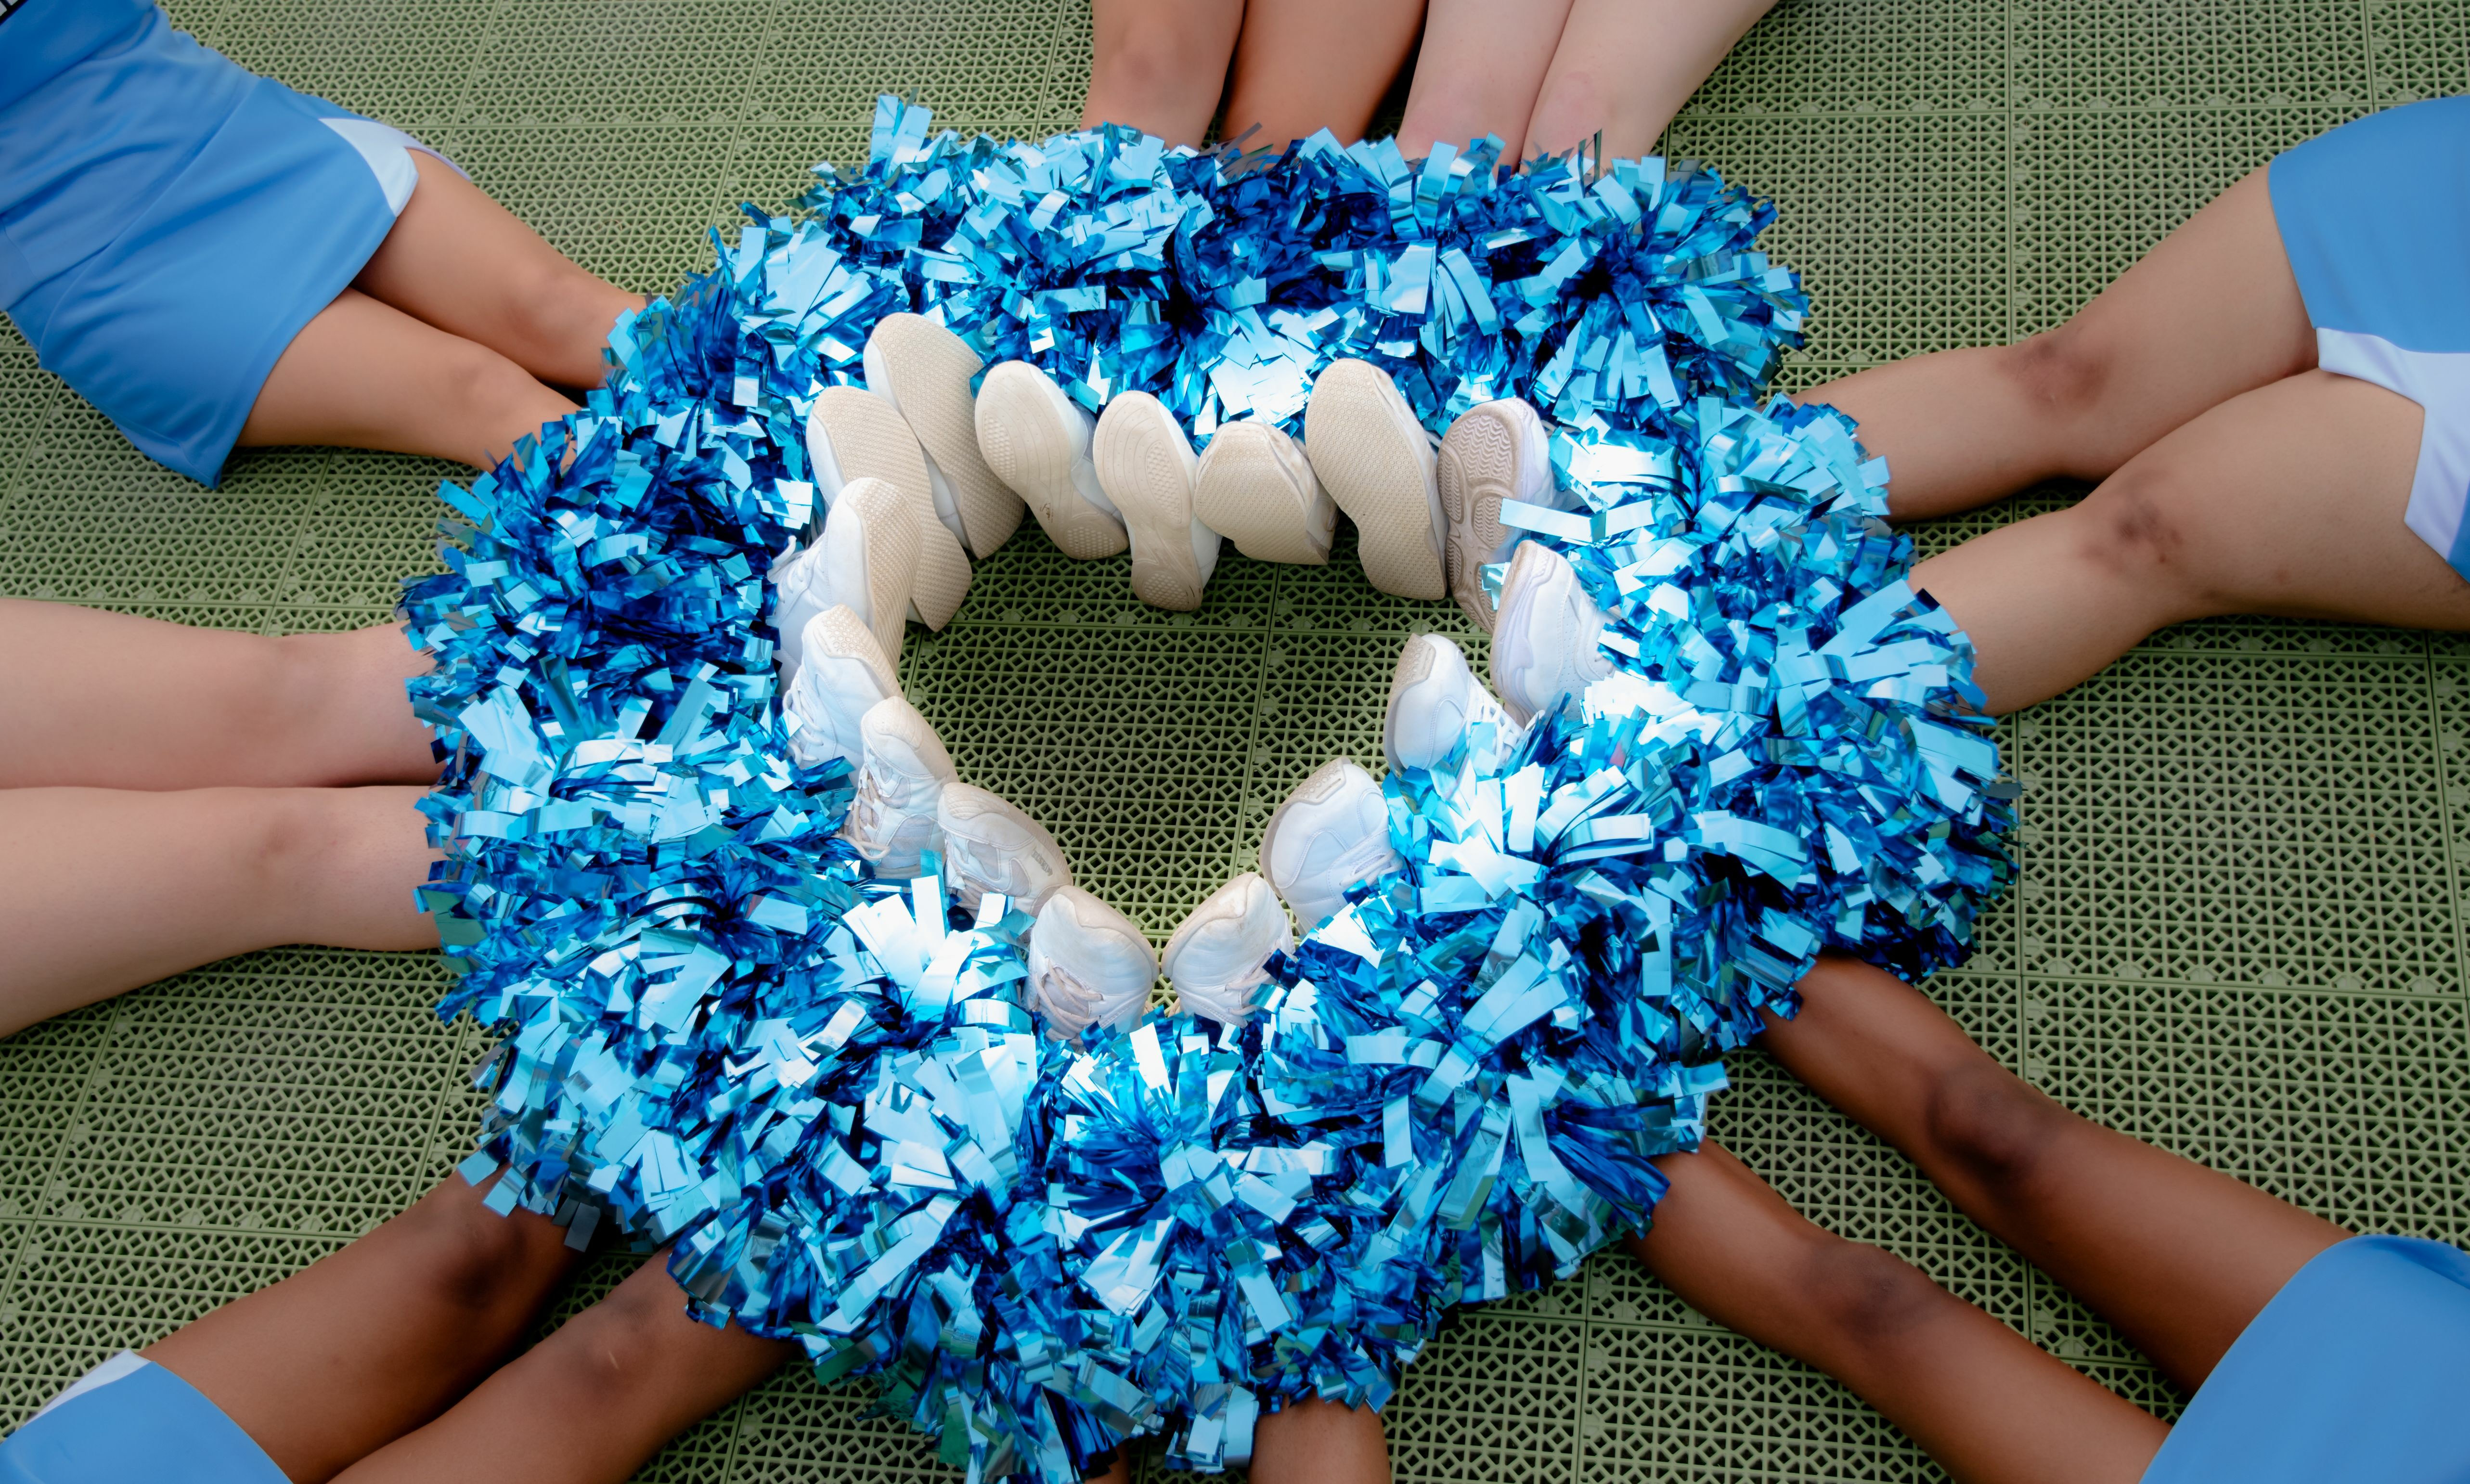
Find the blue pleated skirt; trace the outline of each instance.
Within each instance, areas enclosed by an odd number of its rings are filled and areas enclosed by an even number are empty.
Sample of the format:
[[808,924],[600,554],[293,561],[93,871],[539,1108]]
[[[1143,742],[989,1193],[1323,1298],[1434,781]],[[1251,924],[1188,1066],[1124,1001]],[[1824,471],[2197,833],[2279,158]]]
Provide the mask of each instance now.
[[0,304],[48,368],[98,407],[151,457],[203,483],[214,484],[271,367],[303,326],[353,281],[384,239],[416,179],[400,132],[251,73],[175,29],[148,0],[27,0],[0,22]]

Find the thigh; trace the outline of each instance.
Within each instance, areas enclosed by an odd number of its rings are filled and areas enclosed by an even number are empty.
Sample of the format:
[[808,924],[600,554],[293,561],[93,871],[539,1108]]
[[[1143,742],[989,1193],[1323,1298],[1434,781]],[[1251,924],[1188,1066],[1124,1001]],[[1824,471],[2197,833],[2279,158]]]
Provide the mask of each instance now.
[[430,667],[396,624],[342,633],[279,637],[194,627],[60,603],[0,599],[0,789],[50,786],[170,790],[222,786],[274,787],[426,781],[435,777],[428,729],[414,718],[404,682]]
[[434,948],[436,925],[419,912],[415,894],[433,858],[417,807],[421,789],[378,787],[354,789],[208,789],[164,792],[65,788],[0,789],[0,1033],[223,958],[292,941],[369,949]]
[[392,230],[357,278],[362,291],[440,330],[488,347],[540,379],[569,386],[596,386],[604,376],[602,350],[618,313],[643,305],[643,296],[618,289],[577,266],[469,180],[432,156],[414,152],[419,183]]
[[1527,135],[1527,150],[1559,152],[1588,145],[1600,130],[1604,159],[1637,158],[1653,152],[1668,122],[1747,31],[1771,8],[1775,0],[1575,0],[1540,89]]
[[371,449],[446,458],[485,470],[511,452],[517,441],[576,406],[499,352],[447,332],[356,289],[346,290],[309,322],[283,352],[259,393],[238,440],[244,446],[312,444]]
[[144,1353],[201,1391],[255,1440],[296,1484],[321,1480],[433,1418],[477,1383],[521,1336],[577,1257],[548,1218],[521,1211],[502,1217],[481,1206],[482,1192],[451,1175],[414,1205],[367,1235],[287,1279],[215,1310],[150,1346]]
[[1573,0],[1430,0],[1398,143],[1410,159],[1428,155],[1436,142],[1463,150],[1471,140],[1492,133],[1503,141],[1503,159],[1515,163],[1526,157],[1526,128]]
[[1277,148],[1326,127],[1344,144],[1362,139],[1379,104],[1412,52],[1424,13],[1424,0],[1247,0],[1224,112],[1222,134],[1230,140],[1258,126],[1247,146]]

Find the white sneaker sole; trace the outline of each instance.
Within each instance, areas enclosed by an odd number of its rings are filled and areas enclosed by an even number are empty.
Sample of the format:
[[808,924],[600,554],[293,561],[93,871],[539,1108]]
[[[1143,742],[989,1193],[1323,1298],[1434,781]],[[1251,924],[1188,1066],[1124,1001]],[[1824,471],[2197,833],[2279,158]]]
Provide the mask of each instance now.
[[1130,580],[1136,596],[1153,607],[1179,612],[1197,610],[1202,601],[1203,582],[1193,549],[1193,486],[1197,462],[1179,425],[1152,395],[1127,391],[1109,403],[1096,429],[1092,450],[1101,486],[1123,516],[1131,553]]
[[1017,529],[1023,515],[1023,502],[989,467],[980,451],[970,384],[984,361],[964,340],[942,326],[918,314],[895,313],[882,319],[871,334],[870,344],[877,347],[896,407],[944,475],[953,495],[969,547],[982,559],[999,548]]
[[1200,458],[1192,499],[1197,518],[1254,560],[1298,565],[1326,565],[1337,508],[1303,456],[1287,435],[1263,422],[1242,421],[1221,427]]
[[828,437],[832,456],[846,481],[874,477],[893,485],[912,506],[920,525],[920,553],[910,600],[927,628],[940,631],[948,623],[967,593],[971,575],[967,555],[936,512],[923,456],[915,432],[890,402],[856,387],[837,386],[819,391],[810,419]]
[[864,477],[846,485],[833,510],[836,517],[845,508],[852,511],[863,521],[869,624],[885,656],[897,666],[900,655],[922,544],[917,514],[903,495],[887,481]]
[[1450,591],[1463,611],[1487,634],[1493,630],[1497,614],[1481,584],[1480,568],[1515,533],[1499,521],[1503,500],[1516,499],[1520,430],[1507,416],[1488,405],[1472,410],[1453,423],[1441,445],[1435,469],[1438,491],[1448,522],[1446,558]]
[[1417,636],[1410,638],[1402,648],[1389,688],[1384,711],[1384,750],[1393,769],[1403,768],[1397,735],[1399,705],[1402,695],[1410,687],[1421,684],[1431,677],[1439,658],[1430,640],[1434,636]]
[[1359,553],[1366,578],[1379,591],[1418,600],[1437,600],[1448,595],[1441,542],[1439,505],[1430,444],[1412,423],[1386,374],[1365,362],[1340,359],[1325,370],[1316,383],[1306,409],[1306,449],[1318,478],[1359,529]]
[[1084,453],[1078,423],[1054,406],[1052,383],[1039,369],[1017,361],[999,364],[987,374],[974,411],[977,442],[990,471],[1025,501],[1051,541],[1067,555],[1084,561],[1110,557],[1125,550],[1130,541],[1122,523],[1084,497],[1073,479],[1073,467]]

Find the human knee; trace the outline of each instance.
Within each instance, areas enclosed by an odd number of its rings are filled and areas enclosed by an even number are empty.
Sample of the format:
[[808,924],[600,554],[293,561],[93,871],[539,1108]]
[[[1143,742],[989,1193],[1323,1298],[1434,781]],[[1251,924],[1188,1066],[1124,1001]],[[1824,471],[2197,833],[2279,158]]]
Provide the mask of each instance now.
[[1797,1265],[1794,1282],[1822,1337],[1836,1356],[1849,1360],[1891,1356],[1909,1335],[1922,1327],[1946,1296],[1922,1272],[1881,1248],[1829,1235],[1812,1242]]
[[625,1282],[561,1326],[551,1340],[532,1353],[539,1368],[530,1374],[531,1383],[574,1400],[577,1405],[605,1407],[621,1403],[631,1390],[657,1375],[657,1364],[685,1321],[681,1311],[682,1296],[669,1285]]
[[2075,426],[2098,415],[2112,382],[2113,357],[2097,339],[2073,321],[1999,349],[1996,356],[1997,368],[2023,405],[2045,423],[2055,427]]
[[1203,28],[1181,24],[1144,9],[1137,17],[1114,29],[1093,59],[1091,94],[1122,105],[1154,104],[1183,106],[1202,92],[1214,100],[1223,87],[1230,57]]
[[2076,559],[2105,575],[2148,584],[2161,580],[2188,587],[2195,552],[2179,505],[2185,488],[2177,472],[2163,463],[2147,460],[2113,475],[2067,514],[2078,529]]
[[1992,1200],[2009,1200],[2028,1192],[2073,1116],[2002,1068],[1986,1062],[1932,1077],[1924,1092],[1923,1127],[1932,1151],[1950,1172]]
[[563,1236],[539,1216],[520,1211],[501,1217],[482,1204],[479,1192],[452,1177],[391,1221],[393,1249],[390,1259],[405,1281],[416,1285],[432,1304],[478,1314],[491,1312],[517,1299],[527,1302],[539,1287],[539,1268],[564,1265]]

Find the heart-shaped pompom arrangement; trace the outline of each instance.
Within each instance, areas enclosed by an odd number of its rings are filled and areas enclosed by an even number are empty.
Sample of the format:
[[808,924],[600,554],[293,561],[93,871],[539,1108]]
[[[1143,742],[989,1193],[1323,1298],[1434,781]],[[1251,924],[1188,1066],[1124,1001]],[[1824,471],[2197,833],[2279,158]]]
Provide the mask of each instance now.
[[[1272,159],[1176,150],[1111,128],[1030,145],[927,135],[923,111],[883,101],[869,166],[751,225],[715,267],[618,331],[611,380],[540,444],[448,499],[446,574],[410,584],[406,612],[436,668],[411,686],[451,762],[425,807],[446,856],[425,893],[461,980],[441,1006],[499,1029],[474,1179],[507,1166],[491,1200],[673,1246],[669,1267],[706,1316],[801,1339],[825,1380],[862,1375],[977,1478],[1024,1473],[1061,1484],[1129,1436],[1166,1432],[1173,1462],[1209,1469],[1245,1457],[1258,1414],[1306,1396],[1382,1403],[1451,1306],[1533,1287],[1645,1221],[1664,1185],[1650,1159],[1696,1146],[1722,1064],[1827,946],[1920,973],[1961,956],[1978,905],[2006,882],[2010,785],[1979,726],[1964,637],[1903,583],[1911,547],[1884,525],[1884,475],[1832,410],[1754,401],[1804,312],[1796,281],[1751,250],[1769,211],[1706,171],[1627,161],[1592,179],[1567,164],[1497,178],[1484,149],[1410,165],[1388,146],[1308,141]],[[884,880],[838,835],[852,796],[847,764],[794,765],[776,691],[765,568],[815,514],[802,429],[819,390],[853,381],[873,324],[897,311],[934,315],[992,360],[1031,359],[1091,407],[1127,389],[1153,392],[1199,434],[1241,414],[1294,424],[1313,378],[1338,357],[1375,359],[1433,429],[1481,399],[1527,395],[1552,415],[1555,475],[1577,508],[1504,512],[1571,561],[1621,663],[1504,756],[1467,750],[1386,780],[1391,842],[1403,861],[1272,962],[1257,1013],[1240,1027],[1160,1013],[1069,1043],[1041,1033],[1025,992],[1024,916],[996,894],[963,914],[936,876]]]

